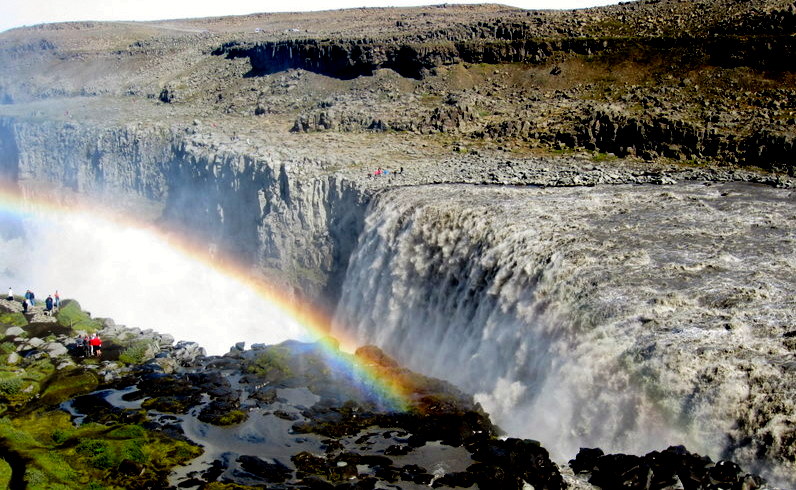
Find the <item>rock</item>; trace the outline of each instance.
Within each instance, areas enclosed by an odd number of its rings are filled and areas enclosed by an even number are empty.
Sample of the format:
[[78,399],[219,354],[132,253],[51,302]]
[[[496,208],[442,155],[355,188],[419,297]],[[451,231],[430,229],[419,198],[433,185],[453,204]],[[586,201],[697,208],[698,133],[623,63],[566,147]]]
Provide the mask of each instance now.
[[194,365],[199,357],[203,357],[206,356],[206,351],[198,343],[194,342],[181,341],[176,344],[172,356],[181,365],[187,366],[188,365]]
[[15,327],[10,327],[5,331],[5,335],[11,337],[17,337],[23,335],[26,331],[20,327],[14,326]]
[[27,341],[27,344],[32,348],[37,348],[43,344],[45,343],[45,341],[37,337],[33,337]]
[[13,352],[8,355],[7,362],[10,365],[14,365],[18,363],[19,362],[21,358],[20,357],[16,352]]
[[292,470],[277,460],[272,463],[267,462],[255,456],[248,456],[244,455],[237,458],[237,462],[240,466],[235,472],[236,476],[241,476],[242,471],[256,478],[257,482],[264,482],[279,483],[283,482],[293,474]]
[[51,357],[60,357],[68,354],[68,350],[66,346],[58,342],[51,342],[43,345],[41,349],[45,352]]

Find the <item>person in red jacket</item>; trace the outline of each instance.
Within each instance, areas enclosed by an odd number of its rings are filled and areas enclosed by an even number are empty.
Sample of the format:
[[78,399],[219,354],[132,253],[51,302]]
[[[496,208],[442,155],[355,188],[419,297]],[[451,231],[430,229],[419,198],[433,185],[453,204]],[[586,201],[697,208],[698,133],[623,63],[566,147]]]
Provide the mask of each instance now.
[[91,351],[92,355],[97,357],[101,357],[102,342],[100,338],[97,334],[92,334],[91,340],[90,338],[89,343],[91,347]]

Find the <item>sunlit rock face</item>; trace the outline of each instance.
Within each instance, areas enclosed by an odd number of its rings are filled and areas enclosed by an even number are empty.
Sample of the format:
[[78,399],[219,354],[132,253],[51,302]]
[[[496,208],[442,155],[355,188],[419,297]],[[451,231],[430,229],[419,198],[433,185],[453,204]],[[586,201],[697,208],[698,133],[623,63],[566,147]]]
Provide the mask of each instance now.
[[208,254],[249,266],[290,295],[309,298],[328,308],[336,296],[351,249],[361,228],[365,198],[360,190],[344,179],[331,175],[308,179],[302,178],[306,168],[316,168],[316,162],[280,155],[251,156],[234,148],[221,148],[211,139],[205,139],[194,127],[178,129],[159,126],[140,128],[136,126],[103,128],[68,124],[29,124],[0,119],[0,176],[20,187],[32,199],[60,202],[66,208],[88,197],[88,204],[103,209],[112,208],[143,223],[157,223],[162,228],[199,241]]
[[412,368],[449,379],[471,392],[509,433],[538,438],[559,455],[572,456],[580,447],[599,446],[615,451],[642,451],[678,442],[712,455],[727,454],[783,477],[793,469],[794,380],[792,331],[794,322],[793,293],[796,289],[796,210],[793,192],[740,184],[671,186],[627,186],[563,189],[433,186],[389,192],[373,202],[349,269],[337,317],[337,328],[386,349]]

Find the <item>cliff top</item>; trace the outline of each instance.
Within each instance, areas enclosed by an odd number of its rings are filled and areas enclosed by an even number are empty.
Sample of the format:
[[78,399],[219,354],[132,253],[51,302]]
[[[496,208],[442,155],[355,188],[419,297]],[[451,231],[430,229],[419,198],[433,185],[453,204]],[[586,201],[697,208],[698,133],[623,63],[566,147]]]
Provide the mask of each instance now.
[[341,154],[351,145],[372,161],[390,157],[381,141],[396,134],[430,159],[443,152],[497,152],[506,157],[565,151],[590,152],[598,159],[610,155],[642,160],[756,167],[793,173],[796,102],[795,52],[796,4],[785,0],[644,0],[597,8],[561,11],[529,11],[497,5],[482,5],[360,9],[305,13],[286,13],[149,22],[75,22],[19,28],[0,34],[0,114],[31,120],[59,120],[95,124],[191,125],[196,118],[204,123],[194,130],[211,134],[220,132],[262,145],[277,145],[280,139],[322,132],[329,138],[305,138],[303,146],[328,156],[327,140],[338,141]]

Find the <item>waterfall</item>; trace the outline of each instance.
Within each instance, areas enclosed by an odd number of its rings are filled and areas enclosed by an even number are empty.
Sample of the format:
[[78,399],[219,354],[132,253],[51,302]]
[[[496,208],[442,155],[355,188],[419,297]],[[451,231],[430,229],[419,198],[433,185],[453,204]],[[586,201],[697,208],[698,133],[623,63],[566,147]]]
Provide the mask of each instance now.
[[[792,321],[787,295],[795,289],[794,230],[786,224],[795,214],[787,192],[744,185],[703,186],[690,185],[673,188],[626,186],[564,189],[468,187],[433,186],[384,192],[372,202],[358,246],[351,258],[333,328],[384,349],[411,368],[455,383],[472,394],[509,435],[538,439],[559,458],[572,457],[580,447],[598,446],[610,451],[643,452],[679,443],[715,457],[727,448],[743,405],[751,389],[743,373],[746,352],[725,347],[771,348],[763,339],[752,346],[749,315],[762,306],[768,312],[754,319],[761,324]],[[766,293],[753,298],[755,303],[731,302],[732,295],[748,288],[749,275],[753,273]],[[763,220],[780,229],[748,231]]]

